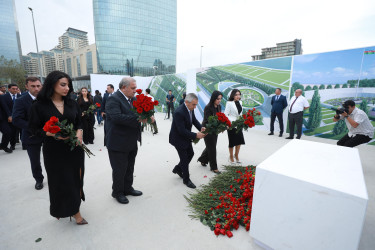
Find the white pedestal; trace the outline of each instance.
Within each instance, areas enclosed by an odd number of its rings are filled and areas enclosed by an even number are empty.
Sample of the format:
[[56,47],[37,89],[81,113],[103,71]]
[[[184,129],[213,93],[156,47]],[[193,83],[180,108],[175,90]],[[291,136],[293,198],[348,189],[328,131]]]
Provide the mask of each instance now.
[[257,167],[255,180],[254,195],[250,231],[250,235],[264,247],[274,249],[330,249],[357,249],[361,235],[367,205],[368,197],[363,175],[358,149],[301,140],[293,140],[268,158]]

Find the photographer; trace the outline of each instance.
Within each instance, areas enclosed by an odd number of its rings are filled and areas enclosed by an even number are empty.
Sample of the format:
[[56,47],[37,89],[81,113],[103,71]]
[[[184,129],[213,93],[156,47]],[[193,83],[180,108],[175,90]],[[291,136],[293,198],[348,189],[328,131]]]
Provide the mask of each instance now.
[[337,142],[337,145],[341,146],[352,147],[358,146],[358,145],[369,142],[372,138],[374,133],[374,128],[365,112],[355,107],[355,102],[352,100],[348,100],[343,103],[343,108],[336,110],[336,114],[333,119],[334,122],[344,119],[345,122],[349,131],[346,135]]

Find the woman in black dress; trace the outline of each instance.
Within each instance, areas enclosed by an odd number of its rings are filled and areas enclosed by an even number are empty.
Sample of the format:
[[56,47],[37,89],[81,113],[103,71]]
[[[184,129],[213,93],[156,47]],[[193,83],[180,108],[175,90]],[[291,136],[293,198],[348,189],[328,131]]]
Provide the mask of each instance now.
[[[217,174],[222,173],[217,169],[216,148],[218,135],[207,134],[204,138],[204,140],[206,147],[202,153],[202,154],[198,159],[202,166],[206,166],[209,162],[211,171]],[[216,115],[217,112],[221,112],[221,105],[220,105],[222,98],[223,94],[218,91],[214,91],[211,96],[210,101],[206,106],[204,110],[204,117],[202,125],[204,128],[208,122],[208,118],[213,115]]]
[[84,144],[93,144],[94,138],[94,124],[95,120],[94,113],[92,113],[88,114],[87,111],[90,106],[93,105],[93,99],[91,95],[89,95],[88,90],[86,87],[82,87],[84,88],[81,88],[80,94],[77,100],[78,103],[82,113],[82,122],[83,136],[83,140]]
[[[229,158],[229,163],[231,164],[235,164],[235,159],[237,164],[241,164],[240,160],[239,159],[239,153],[241,145],[245,145],[244,137],[242,131],[241,131],[237,133],[236,130],[228,130],[229,148],[230,157]],[[242,102],[240,101],[241,97],[241,92],[237,89],[233,89],[230,95],[230,97],[226,105],[225,112],[224,112],[231,122],[235,121],[238,117],[242,115],[243,108],[242,107]],[[235,152],[233,156],[233,153],[233,148],[235,148]]]
[[68,97],[73,90],[71,78],[65,73],[58,71],[53,71],[47,77],[42,89],[37,97],[37,101],[32,105],[29,122],[29,126],[34,136],[40,136],[44,137],[43,150],[44,163],[47,174],[50,200],[50,214],[58,219],[60,218],[73,216],[79,225],[87,224],[86,220],[80,215],[80,209],[81,199],[85,200],[83,189],[84,167],[84,150],[80,147],[75,147],[73,150],[62,140],[67,139],[59,137],[57,141],[54,137],[56,135],[43,131],[43,127],[48,120],[53,116],[57,117],[60,121],[66,120],[74,125],[74,129],[77,130],[76,135],[80,143],[82,143],[81,114],[80,108],[76,102]]

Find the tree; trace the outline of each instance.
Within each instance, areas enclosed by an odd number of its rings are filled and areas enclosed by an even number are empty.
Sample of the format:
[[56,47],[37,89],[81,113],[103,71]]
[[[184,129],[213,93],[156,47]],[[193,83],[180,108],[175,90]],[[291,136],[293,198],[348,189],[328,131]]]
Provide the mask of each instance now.
[[316,85],[314,85],[313,90],[318,90],[318,86]]
[[296,83],[293,83],[291,90],[290,98],[294,96],[294,94],[295,90],[300,89],[302,90],[302,94],[303,96],[305,95],[304,90],[304,89],[303,85],[298,82],[294,82]]
[[342,88],[348,88],[348,83],[347,85],[346,83],[342,85]]
[[330,83],[327,87],[327,89],[332,89],[332,85]]
[[356,84],[357,83],[351,82],[350,84],[350,88],[355,88]]
[[312,89],[310,85],[308,85],[305,89],[305,91],[310,91]]
[[369,111],[368,105],[367,107],[368,104],[367,99],[363,99],[360,105],[360,109],[363,110],[367,115]]
[[335,86],[335,90],[336,89],[340,88],[340,84],[336,84]]
[[6,79],[4,80],[9,83],[14,83],[18,84],[19,88],[23,90],[25,89],[25,79],[26,81],[25,75],[27,74],[22,65],[15,60],[8,60],[3,56],[1,56],[0,59],[0,78]]
[[343,133],[347,133],[348,131],[347,127],[344,120],[339,120],[335,125],[332,131],[334,135],[339,135]]
[[319,88],[319,90],[324,90],[325,89],[325,85],[323,84],[321,84]]
[[309,110],[309,117],[308,119],[307,126],[305,126],[309,129],[314,129],[319,127],[322,119],[321,108],[319,91],[317,90],[315,90],[312,99]]

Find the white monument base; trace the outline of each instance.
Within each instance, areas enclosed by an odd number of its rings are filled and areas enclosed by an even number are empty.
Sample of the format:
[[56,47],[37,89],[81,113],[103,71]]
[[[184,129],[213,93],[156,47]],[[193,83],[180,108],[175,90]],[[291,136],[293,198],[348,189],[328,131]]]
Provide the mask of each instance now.
[[293,140],[277,151],[258,166],[256,171],[252,212],[251,218],[250,235],[266,249],[312,249],[316,250],[329,249],[357,249],[358,247],[364,221],[368,198],[358,151],[356,148],[349,148],[333,145],[301,140]]

